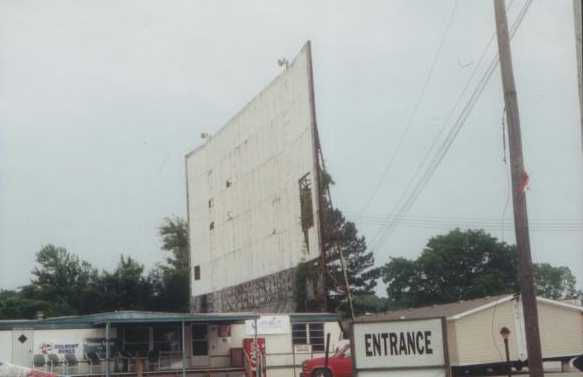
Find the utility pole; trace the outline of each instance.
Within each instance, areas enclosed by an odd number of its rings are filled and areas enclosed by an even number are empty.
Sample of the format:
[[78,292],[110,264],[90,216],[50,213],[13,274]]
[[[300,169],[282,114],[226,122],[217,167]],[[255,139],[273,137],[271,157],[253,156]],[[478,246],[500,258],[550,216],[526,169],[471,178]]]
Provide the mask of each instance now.
[[582,16],[583,0],[573,0],[573,6],[574,14],[576,53],[577,68],[578,80],[579,102],[579,106],[580,112],[582,151],[583,151],[583,69],[582,28]]
[[505,0],[494,0],[498,45],[508,129],[508,138],[510,154],[514,218],[518,256],[519,282],[524,315],[528,358],[528,366],[530,377],[544,377],[542,363],[541,346],[538,322],[538,314],[530,247],[526,201],[524,189],[528,177],[524,169],[521,136],[519,113],[512,63],[510,43],[505,5]]
[[320,311],[327,312],[328,301],[327,278],[327,261],[326,252],[324,248],[324,222],[323,218],[324,214],[324,209],[322,201],[321,172],[320,157],[320,146],[316,118],[315,93],[314,87],[313,68],[311,48],[311,41],[308,41],[305,47],[306,49],[309,80],[309,94],[311,117],[313,169],[314,173],[313,182],[314,189],[313,194],[313,198],[315,211],[314,222],[319,241],[320,255],[319,262],[320,272],[319,293],[318,291]]

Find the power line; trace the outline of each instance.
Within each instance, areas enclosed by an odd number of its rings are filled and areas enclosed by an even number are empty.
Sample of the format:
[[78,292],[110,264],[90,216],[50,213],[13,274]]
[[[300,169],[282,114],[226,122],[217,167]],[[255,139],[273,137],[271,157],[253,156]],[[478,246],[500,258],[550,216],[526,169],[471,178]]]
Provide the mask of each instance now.
[[454,0],[448,21],[440,39],[438,47],[434,55],[426,78],[423,85],[419,96],[413,107],[412,111],[409,116],[405,128],[399,137],[399,141],[388,163],[383,170],[379,179],[372,192],[359,212],[358,219],[366,212],[381,188],[384,181],[388,175],[403,145],[406,137],[414,124],[414,120],[422,102],[425,96],[426,91],[430,83],[446,40],[447,35],[453,23],[458,1]]
[[[441,144],[438,150],[433,156],[427,168],[421,177],[415,184],[411,193],[407,195],[407,191],[405,191],[399,202],[402,203],[397,211],[398,217],[391,220],[386,227],[381,228],[373,241],[373,246],[380,247],[388,236],[399,222],[399,217],[407,213],[413,205],[435,172],[452,145],[472,110],[485,88],[489,80],[498,64],[497,54],[490,62],[487,69],[474,90],[445,139]],[[528,0],[524,5],[516,19],[512,27],[511,36],[514,36],[533,0]],[[471,81],[471,76],[462,93],[463,94]],[[453,112],[457,106],[457,101],[452,110]],[[410,182],[415,182],[415,175]],[[434,143],[435,144],[441,135],[440,134]],[[428,152],[429,155],[433,147]],[[387,216],[387,221],[391,218]],[[424,162],[423,163],[419,166],[423,166]]]
[[[400,222],[400,226],[416,228],[435,229],[467,228],[488,230],[493,231],[500,231],[501,229],[505,231],[514,231],[514,225],[510,222],[505,222],[503,225],[498,222],[482,222],[432,221],[414,220],[402,219]],[[546,232],[579,232],[583,231],[583,223],[577,224],[546,224],[532,225],[530,229],[533,231]],[[362,220],[360,223],[376,225],[381,227],[386,226],[390,222],[379,220]]]
[[[403,221],[441,223],[487,224],[490,225],[496,225],[501,223],[500,219],[495,217],[489,218],[454,217],[414,216],[401,216],[398,220]],[[583,220],[579,219],[557,219],[555,220],[529,220],[533,225],[550,226],[583,226]],[[362,221],[364,222],[389,223],[390,221],[381,216],[363,216]],[[513,221],[504,219],[503,224],[513,224]]]

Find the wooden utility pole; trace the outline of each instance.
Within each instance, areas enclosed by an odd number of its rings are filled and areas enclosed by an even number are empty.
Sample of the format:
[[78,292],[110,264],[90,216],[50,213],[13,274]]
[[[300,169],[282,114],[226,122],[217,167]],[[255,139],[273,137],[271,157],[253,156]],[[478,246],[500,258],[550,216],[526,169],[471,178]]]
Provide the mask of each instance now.
[[494,0],[498,45],[508,130],[508,138],[510,154],[514,218],[519,267],[519,282],[524,315],[528,358],[528,369],[531,377],[540,377],[544,376],[542,363],[541,346],[538,322],[538,314],[530,246],[525,189],[528,177],[524,169],[521,136],[519,113],[512,63],[509,33],[505,5],[505,0]]
[[583,1],[581,0],[573,0],[573,6],[575,21],[574,19],[575,29],[576,57],[577,65],[578,82],[580,117],[581,134],[582,148],[583,152],[583,61],[582,34],[583,24],[582,20],[583,14],[582,15]]
[[320,157],[320,146],[316,118],[315,94],[314,85],[313,71],[311,47],[311,41],[308,41],[304,48],[306,48],[309,82],[309,87],[311,120],[313,168],[314,173],[313,182],[313,197],[315,213],[314,222],[319,241],[320,255],[319,267],[321,272],[318,292],[320,311],[327,312],[328,301],[327,278],[327,261],[326,252],[324,248],[324,207],[322,201],[321,169],[319,155]]

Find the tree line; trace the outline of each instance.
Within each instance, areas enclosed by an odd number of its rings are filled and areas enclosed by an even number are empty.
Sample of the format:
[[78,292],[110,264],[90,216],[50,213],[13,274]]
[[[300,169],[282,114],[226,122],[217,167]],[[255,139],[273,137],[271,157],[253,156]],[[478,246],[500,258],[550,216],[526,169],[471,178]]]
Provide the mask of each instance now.
[[[327,275],[324,279],[329,296],[327,310],[348,314],[346,286],[340,260],[340,250],[345,257],[348,281],[354,300],[354,307],[357,314],[444,303],[518,292],[517,251],[515,246],[501,241],[480,229],[454,230],[431,237],[417,258],[392,257],[382,266],[377,265],[373,254],[367,247],[365,237],[359,233],[355,224],[345,218],[341,210],[334,207],[326,196],[322,197],[323,246],[327,259]],[[91,313],[119,310],[145,310],[179,312],[189,311],[190,275],[188,225],[182,218],[165,218],[159,230],[166,259],[148,272],[137,260],[122,255],[114,271],[100,271],[62,247],[47,245],[37,253],[35,267],[29,284],[17,290],[0,290],[0,318],[33,318],[39,311],[48,316]],[[583,299],[583,293],[576,289],[576,280],[569,267],[539,263],[534,266],[537,295],[553,299]],[[324,192],[335,182],[323,171],[321,184]],[[295,297],[299,312],[313,309],[303,303],[304,294]],[[386,297],[376,296],[379,279],[386,284]],[[320,269],[315,265],[312,271],[302,271],[299,281],[305,276],[318,276]],[[306,284],[297,289],[305,292]]]
[[[347,220],[339,209],[333,207],[325,196],[322,200],[324,205],[322,218],[324,222],[323,247],[327,255],[328,273],[329,310],[348,314],[347,297],[339,255],[340,249],[346,260],[348,280],[354,300],[354,307],[356,314],[455,302],[488,296],[519,293],[517,246],[501,241],[481,229],[456,229],[431,237],[417,258],[390,257],[384,265],[376,265],[373,252],[368,250],[365,237],[359,234],[354,223]],[[576,279],[568,266],[553,266],[547,263],[535,263],[534,268],[536,289],[539,296],[559,300],[568,299],[583,300],[583,292],[576,289]],[[324,171],[322,182],[322,192],[326,192],[329,186],[335,183]],[[386,297],[378,297],[376,293],[379,279],[386,284]]]
[[64,248],[51,245],[44,246],[36,255],[36,265],[31,273],[30,283],[16,290],[0,290],[0,319],[34,318],[40,313],[46,316],[54,316],[84,314],[120,310],[140,310],[182,312],[189,311],[189,260],[188,231],[186,222],[180,218],[166,218],[158,230],[162,241],[162,249],[166,256],[165,261],[157,265],[147,273],[144,266],[131,257],[121,255],[117,267],[112,271],[99,270]]
[[[357,314],[448,303],[490,296],[519,293],[517,248],[500,240],[480,229],[454,230],[430,238],[425,247],[417,258],[392,257],[384,265],[375,267],[373,253],[366,251],[366,243],[363,236],[356,236],[354,223],[346,223],[344,227],[347,238],[339,238],[338,241],[348,261],[347,270],[352,293],[354,297],[354,307]],[[534,270],[537,295],[547,298],[559,300],[570,299],[579,300],[583,299],[583,292],[576,288],[576,279],[568,266],[556,266],[546,263],[534,263]],[[340,266],[336,262],[331,272],[337,276],[329,283],[335,287],[329,290],[335,293],[333,304],[344,313],[348,312]],[[375,293],[377,282],[380,278],[386,284],[386,297],[377,297]]]

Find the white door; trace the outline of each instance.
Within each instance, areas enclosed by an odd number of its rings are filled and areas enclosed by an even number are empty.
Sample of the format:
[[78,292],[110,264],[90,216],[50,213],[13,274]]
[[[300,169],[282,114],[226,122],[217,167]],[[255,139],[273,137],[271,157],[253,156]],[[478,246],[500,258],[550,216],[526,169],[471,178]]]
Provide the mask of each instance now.
[[12,334],[12,363],[16,365],[27,367],[32,367],[34,338],[33,340],[34,331],[30,329],[13,329]]
[[208,332],[208,324],[192,324],[191,331],[192,329],[192,358],[191,365],[194,367],[205,366],[209,366],[209,361]]

